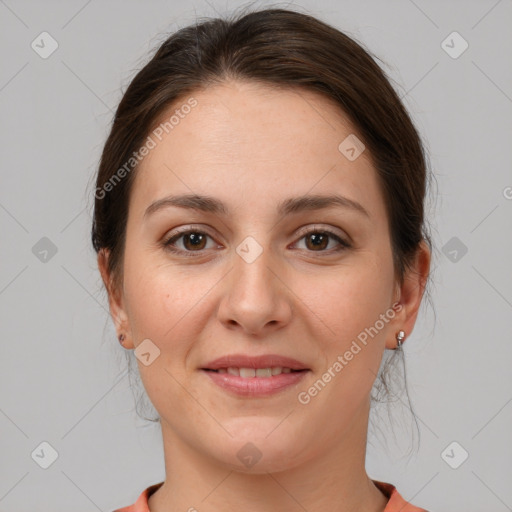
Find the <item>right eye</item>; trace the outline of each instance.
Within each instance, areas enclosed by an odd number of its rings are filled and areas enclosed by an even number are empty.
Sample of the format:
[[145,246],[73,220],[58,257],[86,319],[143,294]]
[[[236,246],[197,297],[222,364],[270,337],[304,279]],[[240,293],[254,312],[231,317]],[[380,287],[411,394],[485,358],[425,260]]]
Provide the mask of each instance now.
[[[211,236],[204,232],[196,229],[185,229],[173,235],[162,243],[165,249],[177,254],[181,254],[185,256],[194,256],[194,253],[199,253],[207,248],[205,246],[208,237],[213,240]],[[177,248],[175,244],[181,239],[183,239],[181,242],[183,248]]]

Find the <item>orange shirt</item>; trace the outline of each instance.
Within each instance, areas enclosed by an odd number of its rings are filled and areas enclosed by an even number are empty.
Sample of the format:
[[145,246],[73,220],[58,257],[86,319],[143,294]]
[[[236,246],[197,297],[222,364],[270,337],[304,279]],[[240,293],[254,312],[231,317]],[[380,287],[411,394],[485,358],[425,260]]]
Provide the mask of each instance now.
[[[426,510],[415,506],[404,500],[404,499],[398,492],[394,485],[384,482],[372,480],[375,485],[381,490],[388,499],[388,502],[384,511],[382,512],[429,512]],[[148,499],[152,493],[156,491],[164,482],[161,482],[150,486],[141,493],[136,502],[132,505],[117,509],[112,512],[150,512],[148,505]]]

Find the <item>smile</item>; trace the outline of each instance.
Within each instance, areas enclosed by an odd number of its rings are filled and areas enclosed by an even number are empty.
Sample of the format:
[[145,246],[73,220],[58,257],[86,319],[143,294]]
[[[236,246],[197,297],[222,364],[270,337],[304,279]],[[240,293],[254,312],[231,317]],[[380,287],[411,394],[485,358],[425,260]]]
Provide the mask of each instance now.
[[284,391],[293,389],[311,371],[306,369],[300,370],[295,370],[285,367],[249,368],[228,367],[215,370],[201,369],[200,371],[222,390],[233,396],[241,397],[267,397]]
[[304,371],[302,370],[293,370],[288,367],[277,367],[259,368],[229,367],[227,368],[220,368],[216,370],[208,370],[221,374],[228,374],[245,378],[266,378],[282,374],[285,374],[293,372]]

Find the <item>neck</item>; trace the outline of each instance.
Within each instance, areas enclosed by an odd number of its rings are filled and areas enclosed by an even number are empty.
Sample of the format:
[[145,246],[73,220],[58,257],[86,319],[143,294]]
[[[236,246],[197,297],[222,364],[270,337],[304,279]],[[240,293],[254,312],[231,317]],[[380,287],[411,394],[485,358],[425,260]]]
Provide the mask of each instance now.
[[166,473],[166,481],[149,499],[150,512],[204,511],[213,512],[234,512],[243,509],[258,512],[280,512],[284,510],[292,512],[318,512],[328,510],[338,512],[383,512],[388,500],[373,483],[366,473],[364,465],[366,450],[366,440],[369,406],[352,423],[348,431],[339,434],[335,440],[326,440],[326,452],[316,453],[316,457],[304,459],[302,463],[279,471],[261,471],[257,473],[243,473],[219,463],[185,442],[162,420]]

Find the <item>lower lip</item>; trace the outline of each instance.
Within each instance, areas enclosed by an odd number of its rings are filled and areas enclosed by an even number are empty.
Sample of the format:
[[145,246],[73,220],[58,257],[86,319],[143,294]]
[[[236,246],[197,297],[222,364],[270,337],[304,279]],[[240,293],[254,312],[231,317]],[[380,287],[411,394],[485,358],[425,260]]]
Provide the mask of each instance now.
[[292,386],[301,381],[310,370],[297,372],[285,373],[269,377],[256,377],[246,378],[225,373],[220,373],[212,371],[200,370],[204,373],[216,384],[220,387],[241,396],[269,396]]

